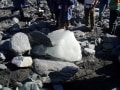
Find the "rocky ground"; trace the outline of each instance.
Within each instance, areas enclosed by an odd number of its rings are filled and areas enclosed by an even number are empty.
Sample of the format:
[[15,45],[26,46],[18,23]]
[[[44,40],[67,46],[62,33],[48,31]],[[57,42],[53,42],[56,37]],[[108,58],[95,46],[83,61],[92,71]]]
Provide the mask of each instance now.
[[[71,19],[71,24],[70,31],[74,32],[74,34],[76,38],[81,46],[82,54],[82,61],[77,61],[73,63],[80,68],[78,70],[73,76],[66,80],[63,79],[68,75],[63,75],[59,77],[60,79],[61,80],[57,79],[59,75],[54,75],[54,73],[50,73],[49,77],[50,76],[54,76],[52,78],[55,78],[55,80],[53,79],[53,82],[46,79],[42,81],[43,87],[40,82],[38,86],[43,88],[39,89],[32,89],[32,90],[86,90],[119,90],[120,86],[120,80],[119,63],[120,57],[119,59],[120,53],[120,41],[119,34],[115,32],[115,35],[106,34],[102,31],[106,30],[108,24],[108,18],[105,17],[102,25],[100,25],[96,20],[96,25],[94,29],[94,32],[90,32],[89,27],[84,26],[83,13],[83,9],[82,5],[79,5],[75,7],[74,12],[74,16],[72,20]],[[26,4],[29,5],[24,8],[26,19],[16,24],[13,19],[15,17],[20,18],[20,17],[17,12],[13,14],[11,14],[12,3],[10,2],[4,2],[8,0],[1,0],[0,11],[0,41],[1,39],[0,46],[0,90],[2,86],[3,87],[10,88],[14,90],[17,88],[15,87],[20,87],[26,82],[33,81],[37,81],[33,79],[44,77],[44,76],[39,77],[39,76],[34,70],[33,66],[27,67],[18,67],[11,63],[11,61],[13,58],[22,54],[22,56],[31,56],[32,59],[35,59],[37,57],[44,59],[52,59],[48,56],[44,56],[44,49],[41,49],[41,46],[39,46],[41,51],[37,52],[35,48],[33,49],[34,46],[42,43],[46,46],[50,46],[49,38],[44,38],[49,42],[39,41],[37,38],[43,39],[44,35],[41,37],[37,36],[42,34],[37,33],[39,32],[33,34],[32,31],[36,31],[36,30],[45,34],[46,35],[51,32],[55,30],[56,30],[55,25],[55,21],[50,19],[50,13],[47,6],[45,1],[41,5],[42,9],[46,10],[45,11],[43,15],[41,17],[41,13],[37,13],[35,2],[31,0],[31,2]],[[21,32],[22,32],[33,37],[34,40],[31,44],[30,42],[31,48],[27,42],[27,40],[26,36],[20,33],[21,37],[19,37],[26,41],[27,47],[23,48],[17,51],[15,47],[10,48],[9,43],[16,45],[20,44],[19,42],[15,41],[17,43],[13,43],[15,38],[18,36],[14,36],[15,34]],[[33,53],[29,52],[29,51],[32,47]],[[10,90],[5,88],[2,90]],[[21,90],[25,90],[26,89],[19,89]],[[31,90],[30,88],[26,90]],[[21,39],[17,39],[17,40],[21,40]]]

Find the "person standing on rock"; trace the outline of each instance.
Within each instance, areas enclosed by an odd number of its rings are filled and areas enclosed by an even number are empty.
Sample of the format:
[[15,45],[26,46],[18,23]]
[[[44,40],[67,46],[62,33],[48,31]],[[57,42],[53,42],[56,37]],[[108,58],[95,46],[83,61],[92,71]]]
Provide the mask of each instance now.
[[117,18],[118,15],[120,15],[120,0],[110,0],[109,6],[110,12],[109,25],[109,29],[108,33],[111,33],[113,28],[113,24]]
[[99,21],[101,21],[102,20],[103,12],[105,9],[106,8],[108,8],[108,3],[109,5],[108,0],[99,0]]
[[15,11],[19,11],[20,13],[21,19],[24,19],[24,16],[23,7],[25,3],[25,0],[12,0],[14,8],[13,6],[13,9],[11,11],[12,15]]
[[84,16],[85,20],[85,25],[88,26],[89,26],[89,16],[90,18],[90,23],[91,31],[92,31],[94,27],[95,22],[94,18],[95,20],[94,15],[94,9],[98,1],[99,0],[84,0],[84,10],[85,18]]
[[[46,0],[51,13],[51,18],[56,20],[56,27],[58,27],[58,24],[59,12],[58,6],[59,0]],[[55,18],[54,16],[55,14]]]
[[58,7],[60,11],[59,16],[59,28],[64,27],[64,29],[68,30],[69,24],[70,26],[70,21],[72,17],[72,9],[73,11],[72,5],[74,5],[76,1],[77,0],[60,0],[59,5]]

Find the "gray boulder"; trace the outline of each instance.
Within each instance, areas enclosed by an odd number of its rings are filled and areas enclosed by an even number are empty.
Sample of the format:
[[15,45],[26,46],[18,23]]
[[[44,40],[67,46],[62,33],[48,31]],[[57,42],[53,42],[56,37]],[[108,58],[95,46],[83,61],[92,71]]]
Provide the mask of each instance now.
[[49,47],[50,46],[52,46],[52,43],[50,39],[45,35],[39,31],[34,31],[30,33],[29,32],[28,36],[31,44],[33,45],[37,45],[42,44]]
[[51,71],[52,72],[55,72],[64,73],[64,74],[72,76],[73,75],[78,71],[78,65],[77,67],[74,63],[66,62],[58,61],[48,60],[38,59],[34,59],[33,62],[34,62],[33,65],[34,68],[37,73],[41,75],[49,75]]
[[3,65],[5,64],[0,64],[0,70],[4,70],[7,69],[7,66]]
[[31,54],[37,56],[46,55],[46,53],[45,53],[47,48],[43,45],[42,44],[40,45],[33,46],[33,48],[31,50]]
[[47,23],[42,20],[38,22],[37,22],[36,26],[38,29],[39,30],[43,28],[46,28]]
[[31,48],[28,37],[26,34],[20,32],[18,33],[17,33],[11,37],[10,46],[11,46],[11,50],[12,50],[17,54],[21,54],[25,53],[25,52],[30,50]]

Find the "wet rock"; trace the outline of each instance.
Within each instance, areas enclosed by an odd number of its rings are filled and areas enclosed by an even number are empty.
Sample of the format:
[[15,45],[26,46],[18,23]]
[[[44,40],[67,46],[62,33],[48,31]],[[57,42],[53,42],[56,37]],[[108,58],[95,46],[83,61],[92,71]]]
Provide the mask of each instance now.
[[31,50],[31,54],[37,56],[46,55],[46,51],[47,47],[43,45],[35,45],[37,46],[33,46],[33,48]]
[[42,21],[37,22],[36,26],[38,29],[39,30],[43,28],[46,28],[47,23],[41,20]]
[[49,35],[47,34],[50,33],[50,30],[47,28],[43,28],[39,31],[45,34],[45,35]]
[[113,45],[110,43],[105,43],[101,45],[104,47],[102,48],[107,49],[113,49]]
[[45,35],[39,31],[34,31],[30,33],[29,32],[28,36],[31,44],[33,45],[37,45],[42,44],[46,46],[52,46],[52,43],[50,39]]
[[117,37],[118,36],[107,34],[103,36],[103,42],[109,43],[114,41]]
[[64,90],[62,85],[58,84],[54,84],[53,86],[54,90]]
[[36,59],[32,60],[34,61],[34,64],[33,65],[36,72],[41,75],[49,75],[50,72],[58,72],[63,73],[67,75],[67,74],[72,75],[73,75],[77,72],[78,68],[75,64],[68,62],[57,61],[49,60]]
[[12,64],[14,64],[18,67],[30,67],[31,66],[33,62],[31,57],[29,57],[17,56],[18,57],[14,57],[12,60]]
[[29,51],[31,48],[28,37],[26,34],[20,32],[18,33],[17,33],[11,37],[10,46],[11,46],[11,50],[13,50],[16,54],[20,54],[21,55],[27,51]]
[[18,25],[17,23],[12,26],[12,31],[19,31],[20,29],[19,23]]
[[48,34],[48,36],[51,40],[53,44],[53,47],[48,47],[46,53],[54,57],[69,61],[80,61],[82,57],[81,50],[81,46],[80,46],[78,41],[76,39],[73,32],[67,30],[66,32],[64,29],[60,29],[60,30],[53,31],[53,32]]
[[7,40],[2,40],[0,43],[0,49],[3,50],[10,50],[10,39],[5,39]]
[[7,66],[3,64],[0,64],[0,70],[3,70],[7,69]]
[[118,57],[120,53],[120,46],[119,45],[114,48],[112,50],[111,54],[116,57]]

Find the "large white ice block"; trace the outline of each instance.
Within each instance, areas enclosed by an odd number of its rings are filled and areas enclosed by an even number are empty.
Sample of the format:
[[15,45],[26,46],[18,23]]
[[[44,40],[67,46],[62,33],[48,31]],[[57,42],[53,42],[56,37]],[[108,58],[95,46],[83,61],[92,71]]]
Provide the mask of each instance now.
[[73,32],[67,30],[61,29],[59,30],[53,31],[53,32],[48,34],[48,36],[51,40],[52,42],[54,47],[48,47],[46,52],[50,55],[54,57],[69,61],[80,61],[82,57],[81,50],[81,46],[80,46],[78,41],[76,39]]

